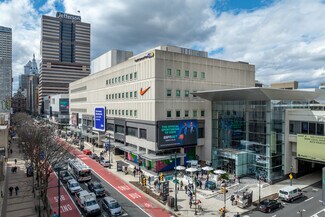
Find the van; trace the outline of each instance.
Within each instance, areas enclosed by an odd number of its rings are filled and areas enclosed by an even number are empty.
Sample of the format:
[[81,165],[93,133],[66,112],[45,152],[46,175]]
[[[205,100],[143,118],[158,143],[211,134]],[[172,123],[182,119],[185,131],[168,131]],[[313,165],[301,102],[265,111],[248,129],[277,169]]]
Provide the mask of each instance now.
[[285,201],[291,202],[303,196],[301,189],[297,188],[299,187],[288,186],[279,190],[279,198]]

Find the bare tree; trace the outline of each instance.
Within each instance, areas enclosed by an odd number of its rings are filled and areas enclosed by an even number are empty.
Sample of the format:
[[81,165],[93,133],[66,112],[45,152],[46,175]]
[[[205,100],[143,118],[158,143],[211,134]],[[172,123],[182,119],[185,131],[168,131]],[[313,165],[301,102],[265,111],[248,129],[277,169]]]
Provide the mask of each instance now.
[[33,166],[35,176],[36,185],[40,192],[41,192],[43,204],[48,208],[47,192],[50,175],[53,171],[56,166],[62,166],[62,162],[66,159],[69,153],[69,147],[67,148],[57,144],[54,139],[54,135],[52,131],[46,125],[45,127],[32,125],[29,124],[29,121],[21,121],[17,131],[19,137],[19,141],[22,145],[22,149],[26,163]]

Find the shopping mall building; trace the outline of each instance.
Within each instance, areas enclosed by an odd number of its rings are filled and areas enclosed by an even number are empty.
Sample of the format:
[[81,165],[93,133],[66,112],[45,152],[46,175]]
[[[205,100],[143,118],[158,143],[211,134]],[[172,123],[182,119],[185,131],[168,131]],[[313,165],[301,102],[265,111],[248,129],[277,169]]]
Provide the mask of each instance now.
[[212,135],[211,139],[212,143],[212,165],[216,168],[222,169],[238,176],[253,176],[270,183],[286,178],[288,174],[292,172],[295,176],[300,176],[313,171],[318,170],[325,166],[325,156],[324,151],[325,146],[324,125],[325,117],[324,106],[315,100],[325,95],[322,91],[315,91],[313,92],[267,88],[249,87],[251,88],[240,88],[224,90],[202,91],[195,93],[199,97],[210,101],[212,105],[211,110]]
[[[254,87],[255,81],[255,66],[244,62],[233,62],[209,58],[206,52],[170,46],[161,46],[144,52],[118,64],[71,83],[69,89],[70,111],[70,121],[73,126],[72,131],[76,132],[87,140],[102,146],[103,141],[110,144],[114,149],[115,154],[124,154],[125,158],[156,172],[174,169],[174,161],[171,157],[176,155],[177,164],[183,164],[187,161],[195,159],[211,162],[211,157],[216,158],[215,154],[211,155],[215,148],[215,132],[216,128],[212,114],[211,102],[194,94],[199,91]],[[242,111],[235,116],[242,115]]]

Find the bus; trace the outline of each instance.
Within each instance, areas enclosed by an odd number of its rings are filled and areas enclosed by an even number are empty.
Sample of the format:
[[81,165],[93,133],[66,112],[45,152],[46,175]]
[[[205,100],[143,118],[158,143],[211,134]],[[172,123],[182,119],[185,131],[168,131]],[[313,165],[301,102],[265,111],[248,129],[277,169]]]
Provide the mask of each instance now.
[[89,167],[80,160],[78,159],[70,159],[68,165],[68,169],[72,176],[79,182],[83,181],[87,181],[91,180],[91,168]]

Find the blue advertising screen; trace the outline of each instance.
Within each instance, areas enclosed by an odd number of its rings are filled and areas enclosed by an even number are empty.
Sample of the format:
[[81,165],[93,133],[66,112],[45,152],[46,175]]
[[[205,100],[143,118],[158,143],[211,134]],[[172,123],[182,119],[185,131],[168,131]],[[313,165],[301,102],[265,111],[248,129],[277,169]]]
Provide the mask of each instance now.
[[158,148],[162,149],[163,148],[180,147],[197,145],[198,131],[198,127],[197,120],[180,120],[178,121],[162,121],[158,122]]
[[106,120],[105,119],[105,107],[95,107],[94,124],[95,131],[96,130],[100,131],[104,131],[106,130],[105,127]]

